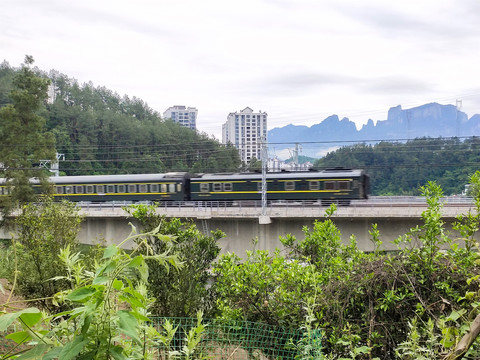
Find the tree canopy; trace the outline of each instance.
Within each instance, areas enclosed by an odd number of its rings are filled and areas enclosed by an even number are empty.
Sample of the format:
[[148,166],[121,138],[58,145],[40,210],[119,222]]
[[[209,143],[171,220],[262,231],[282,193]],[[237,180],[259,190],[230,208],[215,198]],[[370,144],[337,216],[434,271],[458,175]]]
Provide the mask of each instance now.
[[[5,213],[18,204],[23,204],[36,199],[37,195],[31,182],[32,178],[38,179],[40,185],[46,188],[48,184],[48,172],[38,166],[41,162],[47,160],[55,160],[55,143],[53,135],[47,131],[45,118],[40,114],[43,112],[46,99],[49,80],[36,75],[31,66],[34,61],[32,57],[26,56],[25,61],[20,70],[13,75],[9,77],[7,69],[3,63],[0,72],[0,76],[10,78],[12,88],[8,95],[11,102],[6,104],[0,108],[0,136],[2,140],[0,148],[0,162],[2,166],[2,176],[6,181],[6,188],[10,196],[1,199]],[[0,95],[0,99],[7,100],[4,93]]]
[[480,138],[473,137],[462,140],[458,138],[424,138],[412,140],[404,143],[398,142],[394,143],[383,141],[375,145],[359,144],[343,147],[326,155],[315,163],[316,167],[324,168],[335,167],[360,168],[365,169],[370,176],[371,190],[372,195],[419,195],[419,188],[429,181],[435,181],[441,186],[446,195],[461,194],[464,190],[470,175],[477,170],[480,159]]
[[[204,133],[200,133],[168,120],[162,119],[159,113],[151,108],[142,100],[136,97],[122,96],[103,86],[95,86],[90,82],[81,84],[76,80],[54,70],[47,73],[35,67],[32,71],[47,84],[51,82],[48,101],[43,109],[47,130],[54,134],[57,152],[64,155],[64,160],[59,164],[62,174],[73,175],[139,173],[156,173],[172,171],[212,172],[219,171],[236,171],[241,163],[236,149],[232,146],[224,146],[215,139]],[[0,65],[0,106],[11,105],[14,101],[8,94],[13,85],[11,78],[23,70],[12,68],[5,62]],[[47,86],[42,89],[44,95],[43,99],[47,99]]]

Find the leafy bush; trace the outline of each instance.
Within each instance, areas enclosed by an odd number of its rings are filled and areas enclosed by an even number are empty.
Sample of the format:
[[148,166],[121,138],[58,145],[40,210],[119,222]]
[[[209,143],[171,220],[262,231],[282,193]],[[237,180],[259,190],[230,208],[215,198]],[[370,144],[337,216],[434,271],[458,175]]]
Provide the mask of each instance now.
[[184,265],[181,270],[172,273],[162,267],[154,266],[147,260],[150,267],[150,274],[148,284],[148,289],[151,295],[156,299],[151,310],[158,316],[181,317],[193,317],[200,310],[208,316],[215,312],[214,295],[210,287],[211,277],[210,270],[220,251],[218,240],[225,235],[220,231],[212,232],[210,236],[201,233],[192,222],[183,222],[178,219],[167,219],[163,216],[156,215],[154,206],[140,205],[133,205],[127,209],[141,224],[146,233],[157,227],[161,233],[171,237],[172,241],[168,242],[163,241],[157,237],[151,237],[148,248],[139,242],[139,251],[143,253],[150,251],[161,253],[167,251],[177,253]]
[[[64,360],[75,359],[153,359],[158,353],[161,337],[157,330],[152,326],[149,317],[149,307],[153,301],[147,294],[146,284],[148,276],[147,259],[156,261],[161,267],[180,266],[177,255],[171,254],[141,255],[136,248],[129,254],[120,249],[122,244],[112,245],[105,249],[102,261],[93,272],[87,271],[80,253],[73,253],[68,246],[62,250],[60,258],[67,269],[66,276],[56,277],[72,284],[73,288],[56,294],[54,303],[67,303],[71,309],[63,312],[48,315],[35,308],[29,308],[18,312],[0,315],[0,331],[5,331],[15,324],[20,330],[5,336],[21,345],[29,342],[32,348],[15,353],[15,349],[10,353],[2,355],[1,359],[30,358],[52,359],[57,358]],[[195,346],[189,346],[185,358],[191,358]],[[124,241],[139,239],[139,235],[133,235]],[[143,244],[148,247],[147,239],[142,237]],[[152,232],[146,235],[154,236],[157,232]],[[198,335],[191,341],[198,341]]]
[[40,203],[30,203],[23,206],[22,213],[14,220],[18,230],[18,236],[14,238],[14,247],[8,250],[11,257],[17,261],[10,261],[9,278],[11,283],[16,282],[16,292],[27,299],[36,299],[37,305],[44,309],[53,310],[52,304],[49,298],[59,291],[70,287],[69,283],[64,280],[51,281],[51,279],[60,275],[66,275],[65,268],[57,259],[61,249],[69,245],[72,250],[77,249],[78,243],[77,237],[82,219],[79,213],[79,208],[75,204],[67,202],[55,202],[48,198]]

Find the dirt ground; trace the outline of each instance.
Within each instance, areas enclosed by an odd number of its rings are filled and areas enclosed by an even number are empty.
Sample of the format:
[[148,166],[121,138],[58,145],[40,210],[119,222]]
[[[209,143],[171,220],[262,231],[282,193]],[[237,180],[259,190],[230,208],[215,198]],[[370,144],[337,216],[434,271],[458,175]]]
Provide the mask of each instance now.
[[[3,288],[3,293],[0,289],[0,311],[10,312],[14,312],[22,309],[28,307],[28,303],[22,302],[21,298],[13,295],[10,297],[11,290],[11,286],[6,279],[0,279],[0,282]],[[0,355],[3,355],[9,352],[16,345],[13,341],[5,339],[6,333],[0,332]],[[9,299],[10,305],[8,306],[4,306]]]
[[[12,312],[28,307],[26,303],[21,301],[21,298],[14,295],[10,296],[11,290],[11,284],[5,279],[0,279],[0,284],[2,285],[4,292],[0,291],[0,311]],[[10,305],[5,307],[6,302],[8,301],[9,297],[10,297]]]

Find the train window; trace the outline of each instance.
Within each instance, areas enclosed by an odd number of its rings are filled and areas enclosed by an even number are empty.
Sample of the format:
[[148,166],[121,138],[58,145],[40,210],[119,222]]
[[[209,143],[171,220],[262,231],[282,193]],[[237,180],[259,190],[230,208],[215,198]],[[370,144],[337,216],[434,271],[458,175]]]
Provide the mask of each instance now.
[[233,184],[231,183],[224,183],[224,191],[232,191],[233,189]]
[[63,194],[63,186],[56,186],[56,193],[59,194]]
[[64,193],[67,194],[73,194],[73,186],[65,186],[64,189]]
[[153,192],[151,193],[155,192],[155,193],[159,191],[159,185],[157,184],[150,184],[150,192]]
[[80,185],[79,186],[75,186],[75,193],[78,194],[83,194],[84,192],[84,187]]
[[295,182],[291,181],[286,181],[284,187],[285,187],[285,191],[294,191],[295,189]]
[[105,186],[103,185],[97,185],[96,187],[97,193],[104,193],[105,191]]
[[147,184],[139,184],[139,191],[140,193],[144,193],[148,192],[148,189]]
[[257,182],[257,191],[261,192],[262,190],[262,182]]
[[208,183],[200,183],[200,192],[209,192],[210,184]]
[[93,185],[87,185],[86,188],[86,193],[89,194],[90,194],[94,193],[94,189]]
[[169,193],[175,193],[175,185],[176,184],[173,183],[169,184]]
[[134,184],[129,184],[128,187],[128,192],[130,193],[134,193],[138,192],[136,190],[136,185]]
[[221,192],[222,190],[222,184],[220,183],[213,183],[212,186],[213,191],[216,192]]
[[318,190],[320,189],[320,185],[319,181],[309,181],[309,190]]
[[348,181],[340,181],[339,180],[338,185],[339,190],[349,190],[350,188],[350,182]]
[[177,183],[176,185],[177,189],[177,192],[181,192],[182,190],[182,184],[181,183]]
[[326,181],[324,184],[324,189],[327,190],[335,190],[335,182],[333,181]]
[[115,193],[115,186],[113,185],[107,185],[107,192],[110,193]]
[[123,185],[117,185],[117,192],[120,193],[125,193],[126,191],[126,186],[122,184]]
[[161,191],[162,193],[166,193],[167,191],[167,184],[162,184],[160,185],[161,187]]

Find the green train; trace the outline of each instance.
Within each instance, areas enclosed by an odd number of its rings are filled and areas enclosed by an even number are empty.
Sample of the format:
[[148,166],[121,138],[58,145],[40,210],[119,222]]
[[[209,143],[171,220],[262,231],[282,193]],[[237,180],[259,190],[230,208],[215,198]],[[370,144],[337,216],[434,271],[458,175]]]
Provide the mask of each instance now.
[[[230,202],[246,200],[262,200],[262,173],[192,174],[184,172],[173,172],[162,174],[104,175],[70,176],[50,177],[51,181],[54,185],[54,198],[59,199],[65,199],[73,201],[108,202],[119,201],[137,202],[144,201],[223,201]],[[369,193],[369,177],[363,170],[353,169],[329,169],[321,171],[285,172],[266,173],[266,195],[268,200],[276,201],[285,200],[303,200],[322,201],[325,205],[334,202],[345,205],[349,204],[350,200],[367,198]],[[0,195],[7,195],[7,188],[0,181]]]
[[[369,178],[363,170],[341,169],[331,169],[322,171],[286,172],[266,173],[266,195],[268,200],[311,200],[316,201],[320,200],[326,204],[334,202],[345,205],[349,204],[350,200],[367,198],[369,193]],[[190,199],[198,201],[227,201],[250,200],[261,200],[262,192],[262,177],[261,173],[255,174],[250,173],[246,174],[206,174],[190,179]]]

